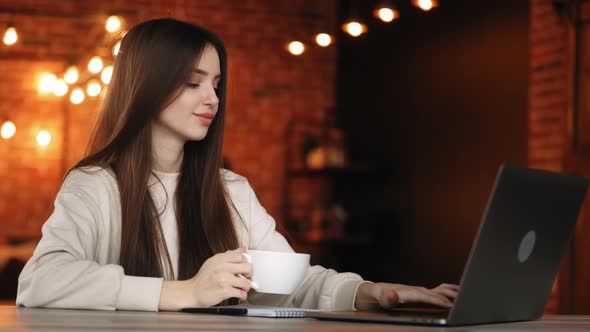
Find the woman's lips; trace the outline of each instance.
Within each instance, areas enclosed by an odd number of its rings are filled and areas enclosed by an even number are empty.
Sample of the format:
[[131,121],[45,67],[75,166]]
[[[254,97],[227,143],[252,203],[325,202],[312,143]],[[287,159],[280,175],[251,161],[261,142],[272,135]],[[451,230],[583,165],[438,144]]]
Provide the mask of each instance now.
[[209,126],[212,122],[215,115],[212,113],[202,113],[200,114],[194,114],[203,124]]

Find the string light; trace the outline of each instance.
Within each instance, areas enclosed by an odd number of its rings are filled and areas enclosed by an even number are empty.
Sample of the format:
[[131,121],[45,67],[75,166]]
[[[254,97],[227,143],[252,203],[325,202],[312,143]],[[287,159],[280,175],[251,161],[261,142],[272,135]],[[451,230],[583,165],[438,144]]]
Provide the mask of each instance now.
[[[63,96],[67,94],[69,89],[68,84],[75,84],[79,79],[80,75],[78,69],[74,66],[68,68],[62,79],[57,79],[56,75],[52,73],[42,73],[39,78],[38,88],[38,92],[43,94],[52,93],[58,96]],[[112,66],[103,67],[104,65],[102,60],[99,56],[95,56],[88,62],[88,69],[90,73],[96,74],[101,72],[100,79],[105,84],[109,84],[111,80],[113,68]],[[0,128],[0,137],[7,140],[15,136],[16,130],[16,125],[11,121],[6,120]],[[11,23],[4,32],[3,41],[5,45],[14,45],[19,39],[16,29]],[[50,132],[46,130],[40,130],[36,136],[36,141],[39,146],[44,147],[48,146],[51,142],[52,138]],[[116,16],[110,16],[105,25],[106,30],[110,32],[117,32],[122,26],[120,18]],[[93,80],[87,85],[87,94],[92,97],[98,96],[101,92],[103,87],[99,81]],[[79,104],[83,102],[85,98],[84,91],[80,88],[74,88],[70,95],[70,99],[73,104]],[[113,48],[113,55],[117,56],[120,49],[121,42],[119,41]]]
[[79,104],[83,102],[85,98],[84,92],[79,88],[77,88],[73,90],[70,96],[70,101],[74,104]]
[[342,27],[344,31],[348,33],[352,36],[354,37],[358,37],[359,36],[367,31],[367,27],[363,24],[355,21],[350,21],[352,22],[345,23]]
[[413,4],[424,11],[428,11],[438,6],[438,1],[436,0],[413,0]]
[[301,55],[305,50],[305,45],[302,43],[298,41],[292,41],[294,42],[290,42],[287,47],[289,52],[294,55]]
[[[76,67],[70,67],[66,72],[63,79],[58,80],[54,74],[44,74],[41,79],[38,89],[40,93],[48,93],[52,92],[58,96],[64,96],[69,90],[67,84],[73,84],[77,82],[79,78],[79,73]],[[100,76],[101,80],[104,84],[109,84],[111,80],[113,67],[109,66],[103,68],[104,65],[102,60],[99,56],[95,56],[88,62],[88,69],[91,73],[96,74],[102,71]],[[358,37],[367,31],[366,25],[356,21],[351,21],[343,24],[342,29],[354,37]],[[399,13],[388,6],[384,6],[375,10],[374,15],[384,22],[390,22],[399,17]],[[413,4],[426,12],[438,6],[438,0],[412,0]],[[288,44],[287,48],[290,53],[297,56],[303,54],[307,48],[301,41],[293,41]],[[108,32],[115,32],[121,28],[121,19],[117,16],[109,16],[106,22],[105,27]],[[18,39],[18,35],[12,23],[5,32],[4,37],[4,43],[7,45],[13,45]],[[326,33],[320,33],[316,35],[315,41],[319,46],[324,47],[331,45],[332,41],[332,37]],[[77,88],[72,91],[70,98],[71,102],[75,104],[79,104],[84,101],[85,97],[84,90]],[[102,85],[98,82],[94,81],[87,86],[87,94],[92,97],[99,95],[102,90]],[[121,40],[113,46],[112,52],[114,56],[118,56],[121,45]],[[2,127],[4,131],[5,125],[10,127],[7,121]]]
[[64,76],[65,83],[72,84],[78,81],[79,75],[78,71],[76,67],[69,67]]
[[103,63],[101,58],[98,56],[94,56],[90,61],[88,64],[88,70],[92,73],[97,73],[101,71],[103,67]]
[[41,130],[37,135],[36,140],[38,144],[39,145],[43,147],[48,146],[51,141],[51,136],[49,132],[45,130]]
[[391,8],[387,7],[382,7],[375,10],[374,15],[378,18],[384,22],[388,23],[391,22],[399,17],[399,13],[395,10]]
[[56,83],[57,79],[57,78],[54,74],[48,73],[50,74],[42,74],[41,76],[40,83],[38,87],[38,91],[43,94],[49,93],[53,92],[55,83]]
[[16,127],[14,123],[10,121],[5,121],[2,126],[0,130],[0,136],[5,139],[9,139],[13,137],[16,131]]
[[5,32],[3,39],[4,44],[8,45],[12,45],[16,43],[18,39],[18,36],[16,30],[13,26],[9,26]]
[[321,33],[316,35],[316,39],[315,39],[317,44],[322,47],[326,47],[330,45],[332,41],[332,39],[330,35],[326,33]]
[[117,56],[120,50],[121,42],[119,41],[113,48],[113,55],[116,56]]
[[68,86],[64,80],[60,79],[54,83],[53,89],[53,93],[57,96],[64,96],[68,91]]
[[97,96],[101,93],[102,87],[99,83],[95,81],[91,81],[88,85],[87,88],[86,93],[87,91],[88,96],[92,97],[96,97]]
[[121,26],[121,21],[118,16],[112,16],[108,17],[106,22],[105,27],[107,31],[112,33],[118,31]]
[[111,80],[113,67],[112,66],[108,66],[104,68],[101,74],[101,79],[104,84],[109,84]]
[[[39,93],[48,93],[52,92],[57,96],[65,96],[69,89],[67,84],[73,84],[77,82],[80,76],[77,68],[72,66],[66,72],[63,79],[59,79],[52,73],[42,74],[38,89]],[[112,77],[113,66],[103,67],[103,61],[99,56],[95,56],[88,62],[88,69],[91,73],[96,74],[102,71],[100,77],[103,84],[109,84]],[[399,12],[389,7],[381,7],[375,10],[374,15],[384,22],[391,22],[399,17]],[[353,37],[358,37],[367,31],[366,25],[356,21],[343,24],[342,29]],[[15,27],[11,23],[3,35],[3,42],[7,45],[13,45],[18,41],[19,37]],[[15,135],[16,127],[12,121],[5,121],[0,128],[0,136],[5,139],[10,139]],[[121,19],[117,16],[109,16],[105,24],[105,29],[109,32],[114,33],[122,27]],[[412,0],[413,4],[424,11],[428,11],[438,6],[438,0]],[[306,45],[299,41],[293,41],[288,44],[287,48],[290,53],[297,56],[305,53]],[[98,81],[94,80],[88,83],[86,91],[89,97],[97,97],[102,91],[102,86]],[[36,139],[38,144],[44,147],[51,143],[51,134],[45,130],[41,130],[37,135]],[[77,88],[70,93],[70,101],[74,104],[81,104],[85,98],[84,90]],[[326,33],[318,33],[315,40],[320,47],[326,47],[332,44],[332,37]],[[120,53],[121,40],[112,47],[112,54],[116,56]]]

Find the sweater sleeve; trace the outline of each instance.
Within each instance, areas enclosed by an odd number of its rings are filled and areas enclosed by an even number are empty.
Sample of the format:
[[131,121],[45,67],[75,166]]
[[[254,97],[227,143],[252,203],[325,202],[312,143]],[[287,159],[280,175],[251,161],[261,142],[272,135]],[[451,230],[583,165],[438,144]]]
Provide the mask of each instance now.
[[[253,304],[268,305],[286,307],[296,307],[329,310],[355,310],[354,303],[358,286],[365,281],[356,273],[342,273],[316,265],[309,268],[303,281],[299,287],[292,295],[278,295],[250,292],[248,301]],[[248,218],[250,241],[250,248],[262,250],[292,252],[294,251],[283,236],[276,231],[275,222],[260,203],[250,185],[248,183],[247,188],[249,198],[248,203],[249,211]]]
[[154,278],[125,276],[122,266],[114,264],[99,264],[96,260],[96,249],[99,245],[98,233],[98,225],[103,214],[87,190],[79,190],[80,186],[66,186],[71,179],[66,180],[56,199],[54,211],[42,228],[42,237],[36,248],[34,253],[20,274],[16,299],[17,305],[32,307],[111,310],[134,310],[157,311],[162,283],[162,278]]

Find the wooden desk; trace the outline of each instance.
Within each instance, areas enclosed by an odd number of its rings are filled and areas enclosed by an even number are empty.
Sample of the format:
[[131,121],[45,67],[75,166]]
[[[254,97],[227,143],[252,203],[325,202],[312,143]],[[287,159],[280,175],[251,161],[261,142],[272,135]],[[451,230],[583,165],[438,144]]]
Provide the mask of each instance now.
[[111,332],[120,331],[199,331],[203,330],[228,331],[350,331],[358,332],[387,331],[409,331],[413,332],[426,331],[430,332],[447,330],[464,332],[493,331],[590,331],[590,316],[547,316],[543,320],[528,322],[447,328],[411,326],[407,325],[374,324],[326,321],[321,321],[313,319],[280,319],[211,315],[178,313],[174,312],[140,312],[118,311],[112,312],[98,311],[43,309],[17,308],[13,306],[0,306],[0,331],[82,331],[86,330]]

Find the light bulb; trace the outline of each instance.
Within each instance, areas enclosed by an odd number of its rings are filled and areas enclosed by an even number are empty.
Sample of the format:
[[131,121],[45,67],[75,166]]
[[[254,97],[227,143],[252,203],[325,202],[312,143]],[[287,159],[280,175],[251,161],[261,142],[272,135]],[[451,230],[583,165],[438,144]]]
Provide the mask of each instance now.
[[413,1],[414,5],[418,7],[424,11],[428,11],[438,6],[438,1],[434,0],[415,0]]
[[356,37],[360,36],[363,33],[367,31],[366,26],[358,22],[353,21],[343,25],[343,30],[351,35],[351,36]]
[[60,79],[56,81],[53,88],[53,93],[57,96],[64,96],[68,91],[68,86],[64,80]]
[[42,74],[38,88],[38,91],[43,94],[53,92],[55,84],[57,80],[57,78],[54,74],[48,73],[50,74]]
[[79,88],[77,88],[73,90],[70,96],[70,101],[74,104],[79,104],[83,102],[85,98],[84,92]]
[[72,84],[78,81],[79,75],[78,71],[76,67],[70,67],[66,72],[64,76],[65,83]]
[[5,121],[0,130],[0,136],[5,139],[9,139],[14,136],[14,135],[16,131],[16,127],[14,123],[10,121]]
[[18,36],[16,30],[13,26],[9,26],[11,27],[8,27],[4,35],[4,36],[3,40],[6,45],[12,45],[16,43],[18,39]]
[[86,92],[91,97],[95,97],[99,95],[101,93],[102,87],[98,82],[94,81],[92,81],[92,82],[88,84]]
[[121,26],[121,22],[118,16],[110,16],[109,18],[108,16],[105,26],[106,30],[111,33],[117,31]]
[[304,44],[298,41],[293,41],[288,44],[288,49],[291,54],[296,55],[300,55],[305,51],[305,47]]
[[117,56],[120,50],[121,42],[118,42],[113,48],[113,55],[116,56]]
[[90,61],[88,64],[88,70],[92,73],[97,73],[101,71],[103,67],[103,63],[101,58],[98,56],[94,56]]
[[375,16],[380,19],[384,22],[388,23],[399,17],[399,14],[394,10],[390,8],[384,7],[380,8],[375,11]]
[[108,66],[104,68],[101,74],[101,79],[104,84],[109,84],[111,80],[113,68],[112,66]]
[[41,130],[37,135],[36,139],[38,144],[43,147],[48,146],[51,141],[51,136],[49,132],[45,130]]
[[330,35],[325,33],[321,33],[316,36],[316,42],[319,46],[324,47],[326,47],[330,45],[332,41],[332,39]]

